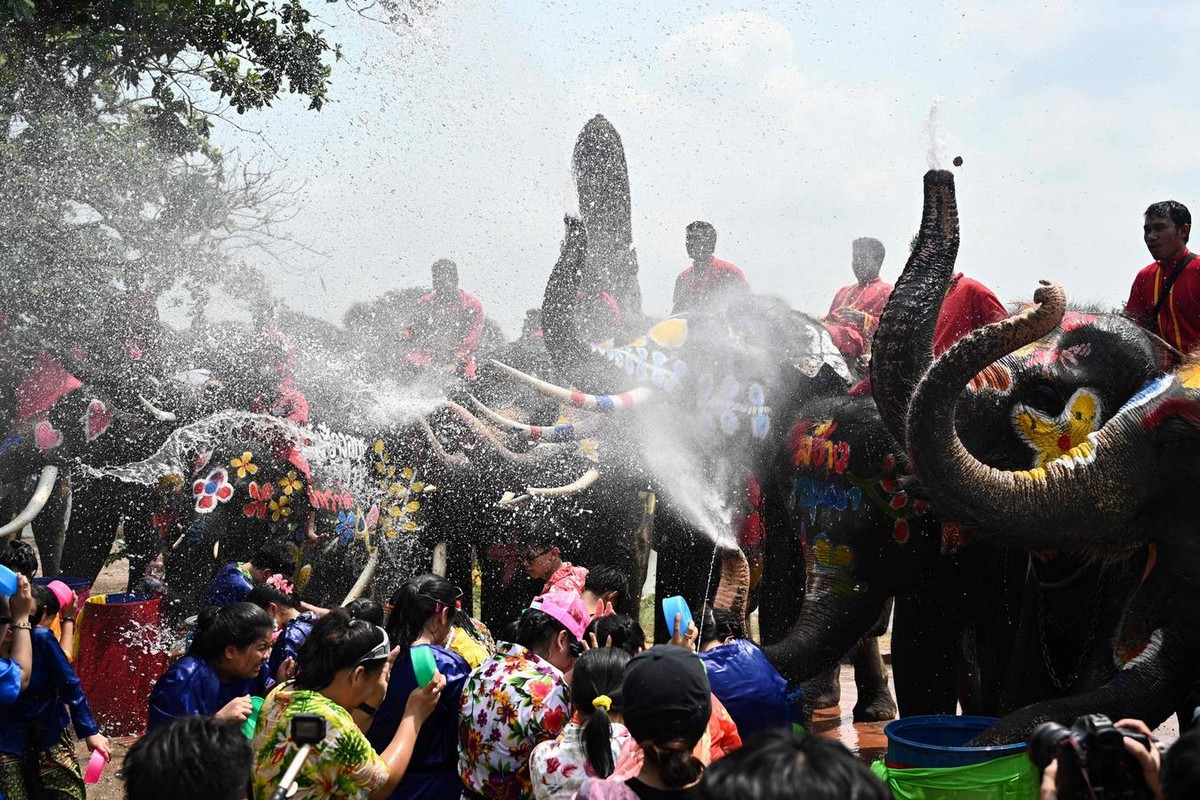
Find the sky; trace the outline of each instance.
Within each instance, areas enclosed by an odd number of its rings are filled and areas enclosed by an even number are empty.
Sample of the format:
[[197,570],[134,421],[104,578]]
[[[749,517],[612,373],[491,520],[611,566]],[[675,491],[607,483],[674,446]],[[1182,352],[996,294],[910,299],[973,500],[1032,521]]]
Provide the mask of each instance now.
[[1200,161],[1192,155],[1200,118],[1190,66],[1200,31],[1200,3],[1159,3],[1152,10],[1118,2],[764,3],[749,6],[718,2],[444,0],[407,27],[366,20],[343,4],[309,3],[346,57],[333,66],[331,101],[318,113],[292,97],[218,127],[216,141],[297,186],[295,215],[283,229],[304,247],[259,261],[277,297],[300,311],[337,322],[352,303],[428,280],[431,262],[446,256],[458,262],[461,283],[513,337],[527,308],[537,306],[562,238],[562,215],[574,207],[569,158],[578,131],[595,113],[603,113],[622,135],[630,173],[634,234],[646,313],[666,315],[675,275],[688,265],[683,229],[692,219],[708,219],[718,230],[717,256],[741,266],[755,291],[780,295],[800,310],[823,315],[837,287],[851,282],[851,241],[873,235],[888,248],[882,277],[894,281],[920,219],[922,175],[929,166],[931,105],[939,97],[944,156],[964,159],[955,171],[962,228],[958,267],[991,287],[1004,302],[1027,298],[1042,277],[1062,282],[1072,300],[1122,306],[1136,270],[1150,261],[1141,238],[1141,213],[1149,203],[1173,197],[1200,210]]

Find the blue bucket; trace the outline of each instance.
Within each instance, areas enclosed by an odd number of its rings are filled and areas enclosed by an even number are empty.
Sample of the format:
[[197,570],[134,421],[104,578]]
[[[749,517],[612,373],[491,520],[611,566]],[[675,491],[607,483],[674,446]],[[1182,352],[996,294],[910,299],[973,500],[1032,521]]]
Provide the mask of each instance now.
[[980,747],[963,746],[997,721],[995,717],[931,715],[902,718],[889,723],[884,730],[888,740],[886,763],[889,768],[934,768],[967,766],[1021,753],[1026,749],[1025,743]]

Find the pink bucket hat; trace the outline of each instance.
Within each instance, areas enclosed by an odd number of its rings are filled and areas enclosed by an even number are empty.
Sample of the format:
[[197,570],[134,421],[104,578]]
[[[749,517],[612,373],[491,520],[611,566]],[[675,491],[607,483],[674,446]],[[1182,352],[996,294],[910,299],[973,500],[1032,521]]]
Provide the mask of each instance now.
[[578,593],[571,591],[557,590],[538,596],[530,603],[530,608],[541,611],[558,621],[570,632],[575,636],[576,640],[582,640],[587,626],[590,621],[590,616],[582,599]]

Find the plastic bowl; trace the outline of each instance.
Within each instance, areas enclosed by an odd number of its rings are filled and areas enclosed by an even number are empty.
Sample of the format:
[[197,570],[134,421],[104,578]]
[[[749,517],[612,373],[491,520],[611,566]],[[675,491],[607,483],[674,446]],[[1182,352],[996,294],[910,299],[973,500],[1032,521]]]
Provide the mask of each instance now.
[[242,733],[249,739],[253,739],[257,720],[260,714],[264,701],[264,697],[255,696],[251,696],[250,699],[252,707],[252,711],[249,717],[242,723]]
[[436,671],[436,662],[432,651],[428,645],[419,645],[411,648],[410,655],[418,688],[426,686],[433,678]]
[[99,750],[93,750],[87,766],[84,778],[85,784],[96,784],[99,780],[108,761]]
[[65,609],[73,604],[76,598],[75,592],[63,582],[58,580],[55,580],[48,583],[46,587],[57,599],[61,608]]
[[10,597],[16,594],[19,585],[17,574],[7,567],[0,565],[0,592],[3,596]]
[[661,602],[668,632],[674,634],[675,615],[680,615],[680,634],[684,634],[693,620],[692,614],[683,596],[678,595],[666,598]]
[[958,767],[976,764],[1024,752],[1026,745],[1021,743],[982,747],[963,746],[995,722],[996,718],[975,716],[928,715],[903,718],[889,723],[884,730],[888,740],[887,765],[894,768]]

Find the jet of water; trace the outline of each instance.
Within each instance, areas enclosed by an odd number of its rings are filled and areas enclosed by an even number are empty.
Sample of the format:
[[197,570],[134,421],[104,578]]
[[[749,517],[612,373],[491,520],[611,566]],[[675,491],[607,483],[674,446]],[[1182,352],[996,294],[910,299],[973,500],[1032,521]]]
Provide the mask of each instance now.
[[929,170],[946,169],[945,142],[942,130],[942,105],[943,99],[941,95],[937,95],[933,99],[927,123],[929,146],[927,158]]

